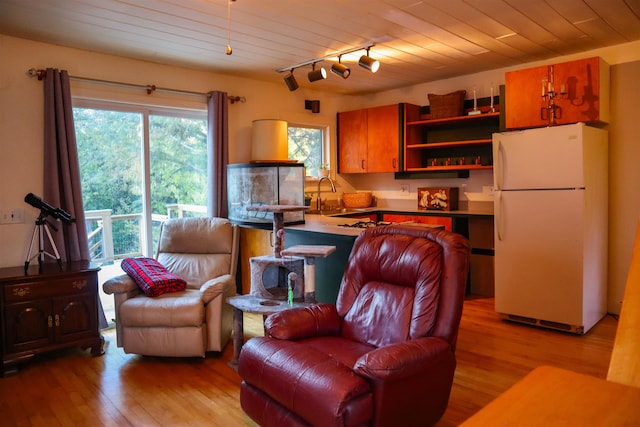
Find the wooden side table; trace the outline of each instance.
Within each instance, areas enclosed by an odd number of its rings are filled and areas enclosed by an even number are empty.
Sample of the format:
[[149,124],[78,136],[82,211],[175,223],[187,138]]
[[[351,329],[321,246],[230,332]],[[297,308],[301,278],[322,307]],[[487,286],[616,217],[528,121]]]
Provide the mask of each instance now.
[[244,312],[263,315],[263,321],[268,316],[275,313],[285,311],[294,308],[298,308],[310,306],[311,304],[304,302],[295,302],[290,306],[287,301],[274,300],[262,298],[251,295],[239,295],[227,298],[226,302],[233,307],[233,334],[234,358],[229,364],[235,369],[237,365],[238,359],[244,342],[243,319]]
[[550,366],[542,366],[537,368],[462,424],[461,427],[488,426],[533,426],[635,426],[640,425],[640,388],[633,387]]

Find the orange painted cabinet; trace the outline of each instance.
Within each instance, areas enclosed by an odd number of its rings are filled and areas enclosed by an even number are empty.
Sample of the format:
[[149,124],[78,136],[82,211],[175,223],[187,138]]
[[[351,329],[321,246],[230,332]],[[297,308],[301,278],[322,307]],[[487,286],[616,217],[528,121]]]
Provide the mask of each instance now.
[[383,221],[395,222],[399,222],[412,221],[417,223],[426,224],[432,224],[443,225],[447,231],[452,231],[453,227],[453,222],[451,217],[445,216],[433,216],[417,215],[395,214],[383,214]]
[[[599,57],[590,58],[509,72],[505,74],[505,110],[506,129],[519,129],[548,126],[554,109],[557,125],[581,122],[592,123],[607,123],[609,119],[609,66]],[[550,103],[549,90],[553,91],[553,103]]]
[[360,173],[365,172],[365,160],[367,156],[368,135],[367,128],[367,110],[356,110],[352,111],[338,113],[338,155],[339,173]]
[[404,132],[404,103],[338,113],[338,163],[339,173],[366,173],[397,172],[401,170],[400,156]]

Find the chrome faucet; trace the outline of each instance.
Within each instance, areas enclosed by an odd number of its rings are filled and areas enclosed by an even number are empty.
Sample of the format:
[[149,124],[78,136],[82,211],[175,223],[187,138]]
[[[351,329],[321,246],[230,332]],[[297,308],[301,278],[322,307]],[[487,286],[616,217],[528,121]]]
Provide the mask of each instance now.
[[318,193],[317,204],[317,209],[319,213],[321,210],[321,189],[320,189],[322,181],[326,179],[330,182],[331,186],[331,191],[336,194],[336,188],[334,182],[330,177],[326,176],[323,176],[319,178],[318,182],[317,195]]

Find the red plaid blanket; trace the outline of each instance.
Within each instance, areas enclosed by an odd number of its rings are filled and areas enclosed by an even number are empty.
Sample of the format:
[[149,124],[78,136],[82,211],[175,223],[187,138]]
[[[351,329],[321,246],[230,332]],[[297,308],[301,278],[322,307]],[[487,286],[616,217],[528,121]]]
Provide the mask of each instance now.
[[122,268],[137,284],[146,295],[151,297],[160,295],[165,293],[183,291],[186,287],[186,281],[177,275],[170,272],[156,260],[152,258],[141,257],[139,258],[125,258],[121,263]]

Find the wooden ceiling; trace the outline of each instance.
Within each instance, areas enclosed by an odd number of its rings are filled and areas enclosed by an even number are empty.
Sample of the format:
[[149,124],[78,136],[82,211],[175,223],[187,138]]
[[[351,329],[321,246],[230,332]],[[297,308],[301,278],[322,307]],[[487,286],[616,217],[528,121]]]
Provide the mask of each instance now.
[[[344,79],[329,72],[326,80],[310,83],[306,75],[312,68],[306,65],[293,72],[300,86],[344,94],[363,94],[535,61],[623,43],[640,39],[640,0],[287,0],[145,0],[0,0],[0,33],[60,45],[163,63],[282,83],[283,74],[274,71],[370,43],[375,43],[369,54],[381,62],[380,71],[374,75],[356,64],[363,50],[342,57],[342,62],[351,68],[350,78]],[[317,64],[328,69],[337,57]],[[225,54],[229,37],[233,54]]]

